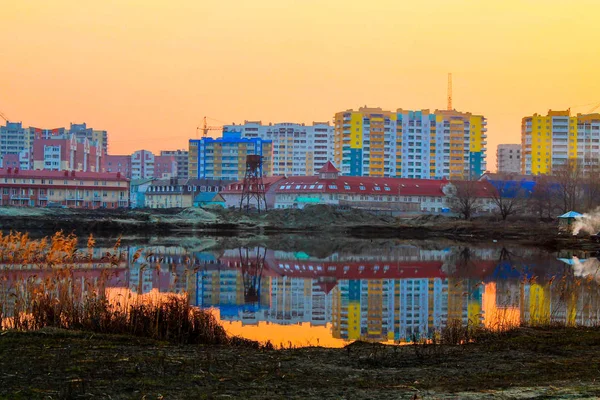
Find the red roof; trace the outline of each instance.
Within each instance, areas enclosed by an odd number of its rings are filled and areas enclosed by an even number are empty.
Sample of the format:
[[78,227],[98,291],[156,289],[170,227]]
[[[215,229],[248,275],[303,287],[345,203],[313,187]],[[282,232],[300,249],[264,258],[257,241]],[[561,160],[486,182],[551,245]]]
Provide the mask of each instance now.
[[[231,183],[226,186],[224,190],[219,193],[224,194],[229,194],[242,193],[242,189],[243,181],[236,181],[238,182]],[[265,187],[265,191],[268,191],[271,186],[276,183],[285,179],[285,176],[272,176],[268,177],[263,177],[262,180]]]
[[338,173],[340,172],[330,161],[326,161],[328,162],[317,172],[322,173]]
[[7,178],[7,177],[16,178],[28,178],[51,179],[68,179],[79,180],[83,179],[90,180],[114,180],[127,181],[124,175],[118,173],[96,172],[66,171],[33,170],[21,170],[17,168],[0,168],[0,177]]
[[[471,190],[474,197],[485,198],[489,198],[493,197],[496,192],[496,188],[487,180],[477,181],[452,181],[450,182],[458,188],[463,187],[467,190]],[[469,184],[471,186],[469,189]]]
[[322,179],[317,176],[294,176],[278,183],[275,189],[276,193],[343,193],[373,195],[392,195],[397,196],[410,195],[439,197],[446,196],[441,189],[448,184],[447,180],[408,179],[400,178],[361,177],[349,176],[340,176],[335,179]]

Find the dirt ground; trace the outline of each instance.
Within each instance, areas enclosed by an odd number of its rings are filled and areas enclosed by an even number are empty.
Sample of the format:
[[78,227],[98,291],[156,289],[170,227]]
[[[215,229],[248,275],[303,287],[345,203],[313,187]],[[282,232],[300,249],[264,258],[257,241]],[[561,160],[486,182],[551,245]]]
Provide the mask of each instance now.
[[0,399],[76,399],[95,398],[118,399],[215,399],[220,398],[297,399],[487,399],[596,398],[600,396],[600,329],[527,329],[523,328],[505,335],[490,337],[477,344],[459,346],[421,345],[393,346],[356,342],[343,349],[307,348],[276,350],[257,349],[245,347],[179,346],[136,338],[54,330],[24,333],[3,331],[0,335]]

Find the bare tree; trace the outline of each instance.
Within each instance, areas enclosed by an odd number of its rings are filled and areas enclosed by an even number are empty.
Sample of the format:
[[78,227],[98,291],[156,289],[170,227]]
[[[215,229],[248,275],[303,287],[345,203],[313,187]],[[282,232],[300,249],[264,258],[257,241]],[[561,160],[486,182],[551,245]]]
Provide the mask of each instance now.
[[481,209],[481,202],[477,195],[477,186],[478,182],[474,181],[454,181],[449,185],[449,203],[452,211],[460,215],[463,219],[468,220]]
[[553,217],[557,209],[557,194],[555,189],[549,176],[545,175],[541,175],[536,177],[535,185],[529,198],[528,204],[530,209],[534,214],[538,215],[540,219],[548,219]]
[[583,171],[580,160],[575,159],[570,159],[563,164],[561,164],[553,168],[553,176],[556,182],[558,195],[560,202],[561,210],[563,213],[571,210],[575,210],[581,203],[583,191],[582,189],[583,177]]
[[510,176],[505,176],[499,181],[492,185],[496,189],[492,191],[492,201],[497,207],[500,215],[503,221],[507,219],[509,216],[521,211],[523,207],[524,201],[526,194],[521,182],[510,180]]
[[584,211],[592,211],[600,205],[600,167],[597,162],[588,163],[582,180],[583,198],[583,203]]

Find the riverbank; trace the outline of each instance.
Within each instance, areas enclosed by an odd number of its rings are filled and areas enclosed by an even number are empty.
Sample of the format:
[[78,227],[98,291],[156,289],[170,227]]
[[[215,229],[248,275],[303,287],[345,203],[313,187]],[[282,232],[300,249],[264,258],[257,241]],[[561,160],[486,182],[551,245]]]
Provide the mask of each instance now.
[[332,234],[358,238],[431,239],[440,238],[463,242],[494,241],[512,241],[520,244],[541,246],[549,249],[572,248],[593,251],[599,248],[584,236],[578,237],[559,235],[556,221],[545,222],[532,218],[520,218],[508,221],[499,221],[492,217],[481,217],[468,221],[437,215],[394,217],[387,215],[376,215],[356,210],[340,211],[327,206],[312,206],[305,209],[270,210],[267,214],[245,214],[235,210],[193,208],[189,209],[115,210],[92,210],[0,207],[0,229],[32,232],[41,235],[49,234],[61,230],[82,235],[114,235],[118,234],[143,235],[210,234],[224,236],[265,235],[288,233]]
[[460,346],[424,345],[391,346],[357,342],[341,350],[315,347],[277,350],[224,346],[173,345],[148,339],[47,329],[35,332],[3,332],[0,336],[0,398],[22,399],[102,397],[115,399],[136,398],[156,399],[219,398],[250,398],[273,399],[285,398],[328,399],[404,398],[408,399],[505,398],[587,398],[600,396],[600,330],[583,328],[556,328],[548,329],[520,328],[503,335],[491,335],[478,343]]

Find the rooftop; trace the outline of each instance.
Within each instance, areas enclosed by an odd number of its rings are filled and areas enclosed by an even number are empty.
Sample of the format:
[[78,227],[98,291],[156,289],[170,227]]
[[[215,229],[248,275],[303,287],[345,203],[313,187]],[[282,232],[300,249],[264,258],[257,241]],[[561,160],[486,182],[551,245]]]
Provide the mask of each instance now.
[[54,178],[58,179],[62,178],[67,179],[78,179],[101,180],[114,180],[127,181],[129,180],[119,173],[101,172],[64,171],[34,170],[21,170],[17,168],[0,168],[0,177],[7,178],[7,177],[16,178],[20,177],[27,178],[47,178],[51,179]]

